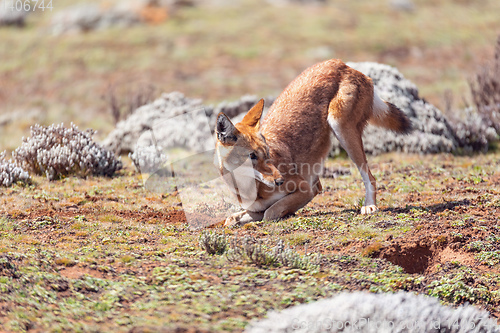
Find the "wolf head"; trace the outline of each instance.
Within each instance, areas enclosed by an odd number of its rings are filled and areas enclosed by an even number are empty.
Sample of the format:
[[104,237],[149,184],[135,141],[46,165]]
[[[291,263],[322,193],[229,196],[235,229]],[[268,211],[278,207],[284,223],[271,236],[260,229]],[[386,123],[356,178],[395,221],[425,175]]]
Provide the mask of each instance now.
[[253,174],[255,179],[260,182],[269,187],[279,186],[283,184],[284,179],[280,172],[270,161],[269,150],[268,146],[264,137],[260,132],[260,122],[264,106],[264,101],[262,98],[245,116],[242,121],[234,125],[224,113],[219,113],[216,126],[217,141],[216,145],[218,157],[219,169],[222,174],[233,171],[250,161],[253,168]]

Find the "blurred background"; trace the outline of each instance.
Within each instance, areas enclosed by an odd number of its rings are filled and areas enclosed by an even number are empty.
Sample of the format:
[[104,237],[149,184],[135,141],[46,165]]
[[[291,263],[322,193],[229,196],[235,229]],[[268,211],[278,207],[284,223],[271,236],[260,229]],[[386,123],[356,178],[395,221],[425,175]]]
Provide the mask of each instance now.
[[331,58],[339,58],[345,61],[374,61],[394,66],[418,87],[421,96],[445,112],[457,112],[472,103],[468,85],[470,78],[493,57],[497,37],[500,33],[500,0],[278,0],[164,0],[108,1],[45,0],[42,7],[41,1],[0,1],[0,151],[11,151],[20,145],[22,136],[29,136],[29,127],[34,124],[74,123],[82,129],[92,128],[98,131],[95,138],[101,141],[114,127],[115,123],[139,106],[152,101],[164,92],[179,91],[191,98],[202,98],[205,104],[235,100],[246,94],[261,96],[276,96],[305,68],[317,62]]

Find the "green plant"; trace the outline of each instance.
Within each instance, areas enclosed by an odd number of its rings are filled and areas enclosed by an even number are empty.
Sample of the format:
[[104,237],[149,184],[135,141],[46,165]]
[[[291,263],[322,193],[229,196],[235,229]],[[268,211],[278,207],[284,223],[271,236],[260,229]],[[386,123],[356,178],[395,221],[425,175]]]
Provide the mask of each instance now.
[[479,252],[490,248],[492,246],[488,243],[486,243],[482,241],[474,241],[472,242],[471,242],[467,245],[467,249],[470,251]]
[[217,254],[220,255],[226,252],[228,245],[227,237],[223,234],[219,234],[214,232],[202,232],[200,236],[199,243],[200,247],[204,250],[209,254],[213,255]]
[[318,269],[320,256],[316,254],[306,255],[301,255],[289,248],[285,247],[283,241],[278,241],[277,245],[270,249],[254,239],[250,237],[245,237],[241,239],[234,237],[231,241],[229,249],[226,254],[229,261],[236,261],[249,262],[258,266],[283,266],[305,270]]
[[500,251],[496,250],[498,251],[485,251],[481,252],[474,257],[482,264],[484,264],[490,266],[494,266],[500,263]]
[[469,272],[459,272],[458,274],[445,276],[438,280],[431,282],[426,288],[429,295],[434,296],[451,303],[460,304],[467,302],[474,303],[481,302],[489,302],[493,299],[493,295],[488,287],[475,279]]

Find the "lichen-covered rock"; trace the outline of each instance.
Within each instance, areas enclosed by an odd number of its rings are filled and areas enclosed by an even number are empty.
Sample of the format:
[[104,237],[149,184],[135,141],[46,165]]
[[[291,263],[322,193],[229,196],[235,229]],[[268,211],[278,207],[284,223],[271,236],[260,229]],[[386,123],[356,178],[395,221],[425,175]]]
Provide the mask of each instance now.
[[[154,139],[164,149],[166,149],[180,145],[193,149],[197,149],[204,144],[207,138],[198,136],[196,125],[188,122],[194,117],[189,117],[189,113],[205,110],[200,99],[194,99],[186,98],[182,93],[176,92],[164,94],[153,102],[138,108],[126,119],[118,123],[115,128],[104,141],[103,145],[109,149],[117,153],[134,152],[137,147],[145,147],[154,145]],[[199,112],[196,113],[199,117],[198,121],[206,121],[206,116]],[[153,131],[153,136],[149,133]]]
[[101,30],[116,27],[122,28],[144,23],[159,23],[165,20],[173,14],[178,8],[186,6],[195,6],[194,2],[190,0],[122,0],[111,6],[108,4],[80,4],[68,7],[56,13],[52,18],[50,28],[53,34],[78,33],[86,32],[94,30]]
[[[394,104],[407,114],[415,130],[409,135],[403,135],[394,133],[382,128],[368,125],[363,136],[364,147],[367,154],[375,155],[391,151],[400,151],[414,153],[429,153],[450,152],[456,149],[458,144],[451,126],[444,115],[434,106],[419,97],[417,86],[408,80],[395,68],[387,65],[369,62],[361,63],[348,63],[348,65],[372,78],[377,94],[383,99]],[[334,149],[338,147],[338,142],[336,142]]]
[[[12,26],[23,27],[25,24],[25,20],[27,16],[30,12],[25,10],[24,9],[23,5],[19,6],[19,3],[16,9],[16,0],[0,0],[0,26]],[[31,3],[30,6],[34,6]]]
[[416,333],[425,332],[429,333],[436,332],[460,333],[473,332],[493,333],[500,332],[495,320],[489,317],[489,313],[469,305],[453,308],[441,305],[438,299],[406,292],[378,294],[359,292],[349,293],[345,292],[331,298],[292,307],[279,312],[271,311],[264,320],[251,322],[245,332],[250,333],[283,333],[287,332],[306,333],[341,332],[386,333],[401,332]]
[[31,126],[31,136],[23,139],[23,144],[13,152],[13,157],[17,165],[19,165],[33,173],[41,175],[46,175],[49,180],[53,180],[61,178],[67,175],[75,175],[79,176],[96,175],[112,176],[118,170],[122,168],[122,164],[120,160],[116,159],[113,153],[94,142],[92,138],[94,131],[90,129],[83,132],[78,130],[78,127],[71,123],[71,128],[66,128],[63,124],[53,125],[47,127],[38,125]]
[[0,186],[8,187],[15,183],[19,181],[25,183],[30,181],[30,177],[28,173],[23,168],[19,167],[10,159],[6,161],[6,152],[2,152],[0,155]]
[[397,11],[406,12],[413,12],[415,9],[415,5],[413,1],[411,0],[389,0],[389,4],[391,8]]
[[369,125],[364,134],[364,145],[366,153],[374,155],[394,150],[415,153],[428,153],[451,152],[460,149],[466,152],[479,151],[487,151],[489,142],[498,139],[494,129],[477,114],[465,109],[466,119],[455,117],[445,117],[442,112],[419,96],[417,87],[403,76],[396,68],[387,65],[368,62],[363,63],[348,63],[348,65],[362,72],[372,78],[376,91],[380,97],[396,105],[410,117],[415,131],[409,135],[401,135]]
[[[489,141],[497,139],[493,129],[485,125],[479,116],[469,116],[465,121],[454,119],[451,123],[440,110],[420,97],[416,86],[408,80],[395,68],[387,65],[369,62],[362,63],[348,63],[348,65],[372,78],[377,94],[383,99],[394,104],[407,114],[415,130],[408,135],[397,134],[386,129],[368,125],[364,131],[363,140],[365,152],[370,155],[375,155],[387,152],[396,151],[411,153],[421,153],[426,154],[430,153],[451,152],[461,148],[467,151],[483,151],[487,149]],[[336,156],[342,148],[336,139],[334,141],[331,154]],[[241,121],[243,115],[232,118],[233,122]]]
[[140,23],[141,19],[138,12],[120,7],[103,9],[99,4],[78,4],[55,13],[51,21],[51,30],[53,34],[78,33],[94,30],[100,30],[112,27],[112,26],[125,27],[131,26]]
[[[162,96],[153,102],[137,109],[126,119],[118,123],[116,127],[108,136],[103,143],[107,148],[118,153],[133,152],[139,147],[145,147],[159,145],[162,151],[178,147],[197,152],[201,152],[213,149],[214,145],[212,135],[216,118],[219,112],[223,112],[231,117],[248,111],[259,99],[254,96],[243,96],[240,100],[231,102],[223,102],[215,106],[209,106],[203,105],[200,99],[186,98],[181,92],[163,93]],[[268,101],[269,106],[273,101]]]

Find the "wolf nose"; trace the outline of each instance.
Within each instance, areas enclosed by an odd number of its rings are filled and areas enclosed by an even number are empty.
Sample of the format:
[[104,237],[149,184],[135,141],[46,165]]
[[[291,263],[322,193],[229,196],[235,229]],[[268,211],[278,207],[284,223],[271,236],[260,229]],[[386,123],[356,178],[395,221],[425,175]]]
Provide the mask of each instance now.
[[275,179],[275,183],[277,186],[281,186],[284,182],[283,178],[278,178],[280,179]]

